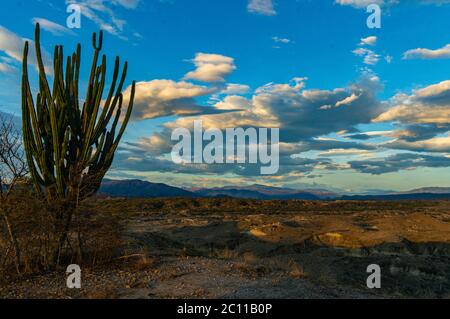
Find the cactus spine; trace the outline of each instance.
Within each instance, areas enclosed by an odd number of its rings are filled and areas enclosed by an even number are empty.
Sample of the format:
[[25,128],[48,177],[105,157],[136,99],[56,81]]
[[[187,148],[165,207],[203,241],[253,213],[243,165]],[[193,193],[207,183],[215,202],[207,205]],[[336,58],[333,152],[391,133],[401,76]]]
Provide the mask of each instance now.
[[79,91],[78,87],[81,55],[81,47],[79,43],[75,52],[66,58],[64,71],[63,46],[55,46],[53,61],[53,84],[51,89],[48,83],[40,46],[40,28],[38,23],[35,30],[35,47],[39,77],[39,92],[34,101],[29,83],[27,65],[29,42],[25,43],[23,58],[22,89],[22,109],[24,145],[31,176],[37,191],[43,193],[48,200],[76,200],[83,199],[97,192],[102,180],[112,163],[115,153],[132,113],[135,90],[135,81],[132,85],[130,100],[126,112],[122,112],[123,97],[122,91],[127,71],[127,62],[125,62],[120,79],[119,74],[120,65],[119,57],[116,57],[111,85],[105,101],[103,98],[107,64],[105,55],[102,56],[100,65],[98,65],[99,55],[102,48],[103,35],[100,31],[98,39],[94,32],[92,41],[94,49],[94,54],[85,101],[80,109]]

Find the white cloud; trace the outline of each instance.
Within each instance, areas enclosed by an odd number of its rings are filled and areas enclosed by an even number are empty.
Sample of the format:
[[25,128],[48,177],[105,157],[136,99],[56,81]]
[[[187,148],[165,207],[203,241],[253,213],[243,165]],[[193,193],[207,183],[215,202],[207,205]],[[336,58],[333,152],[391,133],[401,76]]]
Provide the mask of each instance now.
[[361,45],[368,45],[372,46],[376,45],[377,39],[377,37],[375,36],[368,36],[370,37],[362,38],[360,44]]
[[434,106],[429,106],[418,104],[414,105],[398,105],[386,112],[382,114],[373,121],[376,122],[401,121],[407,123],[422,123],[420,124],[439,123],[443,124],[446,123],[450,123],[450,109],[445,106],[438,107]]
[[0,73],[14,73],[18,70],[16,68],[6,63],[0,62]]
[[386,55],[384,58],[385,60],[388,64],[392,63],[393,59],[394,58],[390,55]]
[[[168,116],[186,116],[213,113],[218,113],[214,108],[201,106],[196,103],[195,98],[206,96],[215,92],[217,89],[192,84],[187,82],[177,82],[169,80],[154,80],[147,82],[140,82],[136,84],[136,93],[134,102],[133,119],[138,120],[150,119]],[[131,86],[124,91],[124,101],[128,101],[131,93]]]
[[[24,45],[25,45],[25,41],[29,41],[29,64],[37,66],[37,62],[35,50],[33,41],[28,39],[23,38],[2,26],[0,26],[0,51],[4,52],[7,56],[20,63],[22,62]],[[50,59],[50,55],[44,50],[42,50],[43,59],[47,74],[52,74],[53,70],[52,64]],[[4,64],[6,64],[9,66],[3,66],[3,69],[6,70],[14,67],[11,60],[5,60],[3,57]]]
[[358,48],[353,51],[353,52],[355,55],[363,57],[363,60],[364,64],[370,65],[374,65],[378,63],[380,59],[380,55],[379,55],[373,51],[365,48]]
[[249,0],[249,2],[247,8],[249,12],[263,15],[272,16],[277,14],[276,9],[275,11],[274,5],[272,0]]
[[[362,9],[366,9],[368,5],[372,4],[376,4],[380,6],[390,6],[395,5],[400,3],[400,0],[335,0],[335,3],[340,5],[347,6],[351,6],[355,8]],[[438,5],[449,4],[450,0],[408,0],[408,2],[415,2],[421,4],[428,5],[426,4],[433,5]]]
[[224,82],[226,76],[232,73],[236,68],[234,64],[234,59],[232,58],[217,54],[197,53],[195,57],[192,62],[196,65],[196,70],[190,72],[185,75],[184,79],[190,79],[208,83],[211,82]]
[[[302,78],[296,78],[291,83],[283,84],[277,84],[271,83],[257,89],[255,94],[249,99],[239,96],[228,96],[214,105],[215,109],[222,110],[241,110],[237,112],[231,112],[208,115],[203,114],[197,117],[183,117],[164,125],[164,131],[159,135],[169,141],[172,129],[181,127],[191,128],[194,120],[202,120],[204,129],[214,128],[223,129],[231,127],[276,127],[280,128],[281,141],[287,143],[295,143],[335,132],[351,129],[355,125],[369,122],[383,111],[383,107],[375,98],[375,94],[372,90],[375,85],[366,86],[363,81],[346,88],[340,88],[332,90],[304,90],[304,83]],[[325,145],[324,142],[316,142],[314,147],[324,151],[330,148],[350,148],[348,143],[344,144],[333,141]],[[343,103],[338,107],[323,111],[320,107],[325,104],[335,105],[347,99],[348,103]],[[356,148],[357,143],[352,143],[351,148]],[[303,145],[302,150],[307,146]],[[313,144],[308,143],[309,147]]]
[[[433,98],[441,96],[445,96],[450,97],[450,80],[446,80],[448,81],[443,81],[437,84],[431,85],[422,89],[417,90],[414,92],[416,96],[423,99],[426,98]],[[447,101],[450,102],[450,99]]]
[[335,105],[337,107],[339,107],[343,105],[348,105],[356,101],[359,97],[358,95],[354,94],[350,95],[352,96],[346,97],[346,98],[342,100],[337,102]]
[[116,12],[117,11],[116,7],[121,7],[127,9],[135,9],[141,0],[70,0],[66,0],[66,4],[78,4],[81,8],[81,14],[96,24],[99,28],[124,40],[128,39],[124,34],[124,28],[127,23],[128,22],[117,17]]
[[374,122],[398,121],[407,124],[450,124],[450,80],[448,80],[414,91],[412,95],[398,94],[393,98],[391,102],[393,106],[390,109],[374,119]]
[[245,97],[235,95],[232,95],[225,97],[224,100],[217,103],[215,105],[216,108],[222,110],[246,110],[250,109],[251,105],[251,101],[245,98]]
[[122,6],[128,9],[135,9],[138,5],[140,1],[141,0],[113,0],[111,1],[121,5]]
[[335,3],[346,6],[352,6],[356,8],[366,8],[368,5],[373,4],[384,5],[386,1],[382,0],[336,0]]
[[450,44],[448,44],[443,47],[442,48],[433,50],[434,49],[420,48],[414,49],[406,51],[403,56],[403,59],[449,59],[450,57]]
[[439,6],[440,5],[446,4],[450,4],[450,0],[420,0],[418,1],[422,4],[434,4]]
[[32,21],[33,25],[39,22],[41,29],[51,32],[54,35],[58,36],[67,35],[75,35],[75,32],[59,24],[53,22],[49,20],[42,18],[38,18],[36,17],[32,19]]
[[279,36],[274,36],[276,37],[272,37],[272,40],[276,43],[288,44],[292,42],[290,39],[278,37]]
[[370,157],[374,155],[374,153],[370,151],[358,149],[332,149],[320,153],[319,156],[357,156]]
[[420,154],[408,153],[399,153],[388,156],[349,162],[351,168],[363,173],[378,175],[406,170],[413,170],[422,167],[448,167],[450,164],[450,159],[443,156],[432,156]]
[[402,140],[396,140],[392,142],[387,143],[382,146],[395,149],[400,149],[405,150],[421,152],[450,152],[450,136],[446,136],[444,137],[436,137],[431,139],[420,141],[411,141],[413,142]]
[[247,85],[239,84],[228,83],[230,84],[227,84],[226,88],[221,91],[220,94],[231,95],[241,95],[249,93],[250,89],[251,88]]

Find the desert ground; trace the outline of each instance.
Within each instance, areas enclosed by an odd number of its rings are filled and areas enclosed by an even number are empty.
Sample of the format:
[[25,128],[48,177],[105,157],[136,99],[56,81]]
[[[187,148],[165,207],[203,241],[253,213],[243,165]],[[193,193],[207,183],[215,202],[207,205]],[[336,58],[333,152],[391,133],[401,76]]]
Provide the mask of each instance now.
[[[65,269],[15,278],[4,276],[0,281],[0,298],[238,298],[450,298],[450,201],[436,201],[360,202],[350,201],[261,201],[230,199],[148,199],[144,200],[108,199],[95,199],[90,203],[91,207],[101,207],[110,218],[118,221],[119,241],[111,247],[114,257],[106,263],[82,265],[82,289],[74,290],[67,289]],[[367,289],[367,266],[371,264],[379,264],[382,270],[381,289]]]

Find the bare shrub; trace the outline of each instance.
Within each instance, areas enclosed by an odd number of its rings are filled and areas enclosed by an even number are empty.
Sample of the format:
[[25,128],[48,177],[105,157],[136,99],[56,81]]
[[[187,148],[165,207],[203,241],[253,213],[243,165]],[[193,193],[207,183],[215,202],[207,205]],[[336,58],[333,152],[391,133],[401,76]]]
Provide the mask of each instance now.
[[[10,194],[7,202],[9,213],[10,223],[14,226],[16,239],[21,253],[20,259],[21,269],[21,274],[34,274],[54,269],[54,252],[58,251],[57,240],[61,234],[55,220],[55,210],[62,209],[56,204],[50,205],[44,200],[36,196],[30,187],[14,188]],[[76,212],[73,221],[74,225],[67,237],[60,255],[60,266],[76,263],[88,267],[96,267],[113,261],[121,254],[122,244],[119,221],[100,205],[93,204],[85,205],[81,203]],[[11,277],[11,271],[14,266],[14,254],[6,236],[7,232],[4,225],[0,227],[0,270]]]
[[0,233],[0,246],[8,246],[5,249],[4,261],[0,260],[0,267],[7,262],[9,254],[12,253],[14,257],[14,262],[17,274],[21,274],[21,253],[15,232],[14,224],[10,221],[10,196],[12,191],[19,185],[24,183],[28,170],[24,156],[24,152],[22,146],[21,134],[15,124],[13,116],[0,115],[0,216],[4,223],[4,231]]

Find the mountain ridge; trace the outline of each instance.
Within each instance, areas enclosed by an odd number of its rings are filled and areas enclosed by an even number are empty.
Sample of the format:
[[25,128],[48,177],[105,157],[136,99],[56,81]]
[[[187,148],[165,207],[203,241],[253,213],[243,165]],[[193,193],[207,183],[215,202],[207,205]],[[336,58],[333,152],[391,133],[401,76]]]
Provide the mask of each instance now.
[[313,189],[313,188],[301,190],[257,184],[246,186],[231,186],[208,188],[181,188],[172,186],[162,183],[153,183],[137,179],[121,180],[105,179],[98,193],[104,196],[117,197],[142,198],[154,198],[163,197],[170,198],[177,197],[200,198],[233,198],[267,200],[368,200],[415,200],[450,199],[450,187],[426,187],[404,192],[399,192],[384,194],[341,194],[325,189]]

